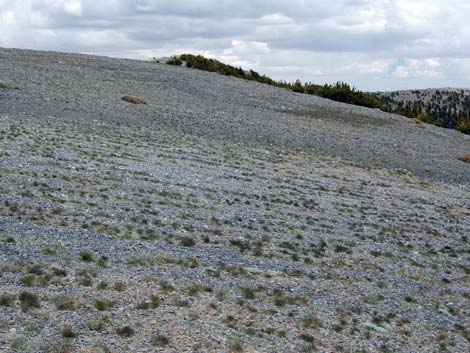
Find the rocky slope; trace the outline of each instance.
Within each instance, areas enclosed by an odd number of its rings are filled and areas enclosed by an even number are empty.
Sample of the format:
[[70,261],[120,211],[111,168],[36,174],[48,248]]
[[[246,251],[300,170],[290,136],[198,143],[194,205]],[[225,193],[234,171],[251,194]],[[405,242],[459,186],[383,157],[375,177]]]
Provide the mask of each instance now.
[[[154,63],[79,55],[0,49],[0,82],[9,83],[0,92],[0,352],[415,352],[467,352],[470,338],[469,297],[470,168],[457,157],[470,151],[469,136],[370,109],[360,108],[214,74]],[[136,95],[149,104],[136,105],[120,100],[123,95]]]

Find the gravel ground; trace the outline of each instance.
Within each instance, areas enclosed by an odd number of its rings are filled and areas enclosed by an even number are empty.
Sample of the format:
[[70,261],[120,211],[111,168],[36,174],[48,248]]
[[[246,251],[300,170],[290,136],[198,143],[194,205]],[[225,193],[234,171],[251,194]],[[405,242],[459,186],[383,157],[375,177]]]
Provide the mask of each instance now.
[[[11,88],[0,88],[0,351],[11,352],[468,352],[470,336],[469,307],[470,224],[469,165],[457,159],[459,155],[470,152],[468,136],[391,115],[204,72],[137,61],[66,54],[0,49],[0,82],[9,83]],[[136,95],[149,105],[134,105],[120,100],[123,95]]]

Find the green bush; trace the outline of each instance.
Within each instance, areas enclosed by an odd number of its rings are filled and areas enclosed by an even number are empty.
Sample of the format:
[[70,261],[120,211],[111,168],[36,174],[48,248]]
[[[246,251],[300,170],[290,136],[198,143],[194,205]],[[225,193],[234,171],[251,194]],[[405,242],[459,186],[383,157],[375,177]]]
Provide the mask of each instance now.
[[305,89],[300,80],[296,80],[296,81],[292,86],[292,90],[295,92],[300,93],[304,93],[305,91]]
[[19,299],[21,303],[21,308],[23,312],[27,312],[30,308],[39,308],[40,306],[39,299],[37,295],[29,292],[24,291],[19,295]]
[[311,84],[305,84],[305,93],[316,95],[332,100],[350,104],[372,108],[377,108],[386,111],[388,110],[382,101],[369,94],[360,91],[344,82],[338,82],[334,85],[330,85],[326,84],[322,86]]
[[175,56],[174,56],[170,58],[166,63],[170,65],[180,66],[184,63],[183,62],[179,57]]
[[116,333],[122,337],[130,337],[134,335],[135,334],[135,330],[131,327],[129,326],[124,326],[124,327],[116,329]]

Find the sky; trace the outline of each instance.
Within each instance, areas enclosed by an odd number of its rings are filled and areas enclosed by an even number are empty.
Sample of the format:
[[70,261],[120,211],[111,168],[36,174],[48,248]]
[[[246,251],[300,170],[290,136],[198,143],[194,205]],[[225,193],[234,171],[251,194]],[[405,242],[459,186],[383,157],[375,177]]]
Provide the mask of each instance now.
[[310,82],[320,84],[344,81],[362,90],[373,91],[436,87],[470,87],[470,0],[236,0],[34,0],[0,0],[0,47],[76,52],[147,60],[151,58],[184,53],[194,53],[216,58],[226,63],[257,71],[278,80]]

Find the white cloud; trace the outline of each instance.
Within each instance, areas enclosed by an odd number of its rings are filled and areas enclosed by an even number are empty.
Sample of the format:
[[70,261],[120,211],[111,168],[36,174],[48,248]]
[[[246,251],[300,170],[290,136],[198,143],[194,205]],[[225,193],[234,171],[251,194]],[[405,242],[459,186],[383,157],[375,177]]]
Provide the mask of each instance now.
[[251,41],[236,40],[232,40],[232,47],[223,51],[227,55],[235,55],[239,56],[246,55],[266,54],[271,52],[271,51],[267,43],[263,42]]
[[64,2],[64,8],[66,13],[77,16],[81,16],[82,12],[82,5],[80,1],[78,0],[70,0]]
[[0,23],[4,24],[5,25],[14,25],[15,23],[15,14],[13,11],[9,10],[5,11],[0,11]]
[[319,83],[341,80],[350,82],[362,89],[385,89],[451,85],[468,86],[470,54],[470,24],[467,18],[470,11],[470,3],[466,0],[342,0],[326,2],[322,0],[280,0],[276,1],[258,0],[99,0],[26,0],[0,1],[0,46],[83,52],[145,59],[152,56],[163,56],[184,52],[193,52],[219,58],[233,64],[254,69],[278,79],[294,80],[298,78]]
[[416,78],[431,79],[444,78],[446,77],[446,73],[441,64],[439,59],[435,58],[429,58],[424,60],[412,59],[406,59],[404,65],[400,65],[395,68],[393,75],[399,78]]

